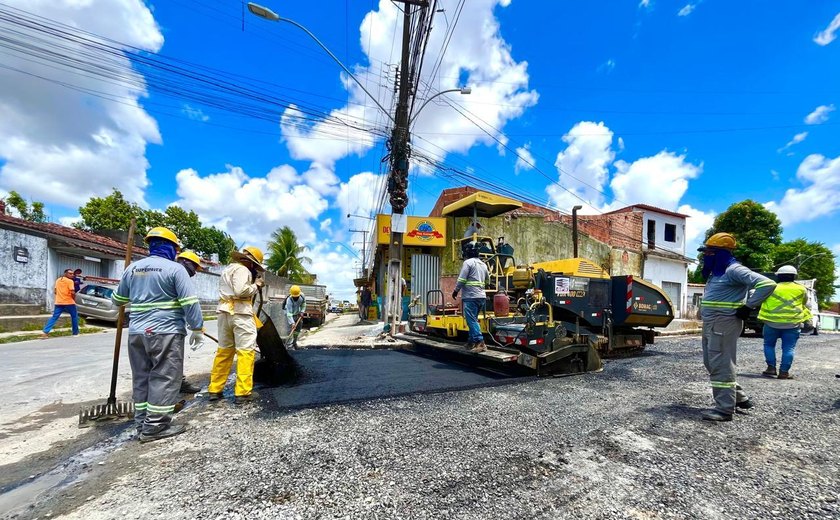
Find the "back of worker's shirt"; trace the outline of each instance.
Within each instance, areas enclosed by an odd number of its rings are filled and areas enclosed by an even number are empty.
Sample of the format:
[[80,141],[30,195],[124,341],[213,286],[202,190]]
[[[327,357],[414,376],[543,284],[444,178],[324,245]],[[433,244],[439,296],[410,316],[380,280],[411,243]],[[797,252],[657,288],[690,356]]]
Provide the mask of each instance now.
[[[732,262],[722,276],[711,275],[707,281],[701,305],[701,315],[704,320],[718,316],[734,316],[737,309],[745,304],[752,308],[758,308],[763,301],[772,293],[776,285],[773,281],[766,277],[749,269],[738,262]],[[748,292],[754,288],[753,294],[747,298]]]
[[197,330],[203,328],[203,319],[198,298],[195,293],[187,272],[179,263],[155,256],[151,256],[132,263],[123,273],[118,287],[111,299],[118,304],[130,303],[130,315],[129,334],[151,333],[164,334],[186,334],[185,321],[191,330]]
[[253,296],[257,291],[257,286],[253,283],[251,271],[245,265],[238,263],[232,263],[225,267],[220,277],[219,285],[220,301],[216,311],[231,314],[245,314],[250,315],[254,314],[252,303]]
[[462,291],[461,295],[462,299],[477,299],[486,298],[485,288],[489,278],[489,272],[486,264],[480,258],[468,258],[463,264],[456,284],[456,288]]

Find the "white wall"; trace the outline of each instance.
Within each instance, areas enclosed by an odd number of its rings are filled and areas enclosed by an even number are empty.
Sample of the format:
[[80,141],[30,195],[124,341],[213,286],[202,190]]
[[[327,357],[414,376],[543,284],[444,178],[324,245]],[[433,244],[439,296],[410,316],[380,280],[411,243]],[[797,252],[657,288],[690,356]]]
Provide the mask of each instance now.
[[[655,221],[655,243],[656,249],[662,249],[671,251],[683,255],[685,254],[685,218],[661,214],[648,211],[643,211],[643,234],[642,239],[643,245],[643,249],[648,249],[648,237],[647,233],[649,220]],[[665,224],[672,224],[676,226],[675,241],[670,243],[665,240]]]
[[662,288],[664,282],[671,282],[680,284],[680,301],[676,301],[672,302],[680,317],[685,308],[686,300],[687,278],[686,264],[679,261],[666,259],[649,255],[646,259],[644,265],[644,278]]
[[[47,305],[47,292],[51,294],[52,284],[48,284],[48,247],[46,239],[6,229],[0,229],[0,303],[26,303]],[[13,255],[15,247],[23,247],[27,249],[29,254],[29,261],[25,263],[16,262]]]

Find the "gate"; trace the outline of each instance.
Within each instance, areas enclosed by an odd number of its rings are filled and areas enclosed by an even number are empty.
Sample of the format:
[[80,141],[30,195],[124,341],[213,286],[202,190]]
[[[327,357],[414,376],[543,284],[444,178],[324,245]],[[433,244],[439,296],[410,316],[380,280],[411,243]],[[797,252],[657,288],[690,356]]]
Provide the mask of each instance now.
[[427,293],[431,290],[440,290],[440,259],[437,255],[421,254],[415,254],[411,256],[411,297],[412,301],[417,300],[417,304],[411,307],[411,315],[421,315],[427,313]]

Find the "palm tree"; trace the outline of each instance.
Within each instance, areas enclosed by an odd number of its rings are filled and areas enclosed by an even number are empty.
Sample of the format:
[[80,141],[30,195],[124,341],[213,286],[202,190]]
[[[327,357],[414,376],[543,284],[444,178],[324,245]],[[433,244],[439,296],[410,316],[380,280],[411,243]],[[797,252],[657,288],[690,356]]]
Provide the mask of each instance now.
[[311,264],[312,260],[303,255],[308,248],[298,243],[296,235],[287,225],[273,232],[271,241],[268,245],[269,256],[266,263],[269,270],[294,282],[303,282],[308,274],[303,264]]

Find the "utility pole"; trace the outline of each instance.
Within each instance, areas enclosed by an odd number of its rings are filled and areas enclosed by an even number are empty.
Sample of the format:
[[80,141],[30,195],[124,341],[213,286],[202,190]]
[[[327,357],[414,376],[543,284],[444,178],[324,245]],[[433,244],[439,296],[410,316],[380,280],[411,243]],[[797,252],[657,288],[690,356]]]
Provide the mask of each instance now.
[[363,277],[367,279],[366,266],[366,250],[367,238],[366,238],[368,231],[366,230],[360,230],[350,229],[349,232],[358,232],[363,234],[362,249],[362,267]]
[[411,77],[410,58],[410,43],[412,6],[419,6],[422,10],[428,7],[427,0],[403,0],[403,32],[398,97],[391,140],[390,161],[390,173],[388,181],[389,200],[392,210],[388,270],[389,294],[386,306],[386,327],[392,336],[396,333],[401,320],[402,302],[402,270],[403,236],[406,231],[406,220],[404,212],[408,202],[407,194],[409,161],[409,110],[411,94],[414,89],[413,82],[417,79]]

